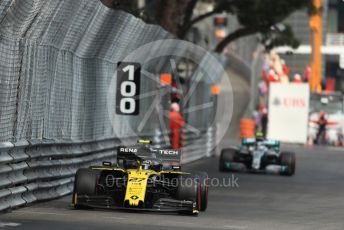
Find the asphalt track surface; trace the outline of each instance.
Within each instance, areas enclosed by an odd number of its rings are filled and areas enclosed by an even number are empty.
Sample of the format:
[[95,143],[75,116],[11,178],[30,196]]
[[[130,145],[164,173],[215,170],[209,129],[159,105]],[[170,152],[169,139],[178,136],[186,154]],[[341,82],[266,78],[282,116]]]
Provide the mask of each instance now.
[[[209,206],[207,211],[195,217],[176,214],[167,214],[96,210],[74,210],[70,208],[71,197],[69,196],[58,200],[37,204],[10,212],[1,216],[0,228],[21,230],[46,229],[52,230],[59,229],[72,230],[91,229],[221,229],[241,230],[250,229],[328,229],[344,229],[344,166],[344,154],[343,150],[324,148],[307,148],[294,146],[284,147],[297,153],[297,168],[296,175],[292,177],[284,177],[276,175],[233,173],[219,173],[218,168],[218,159],[214,157],[201,160],[185,166],[185,169],[192,171],[197,170],[203,170],[208,171],[210,177],[220,181],[234,178],[233,187],[211,187],[209,193]],[[236,187],[235,180],[240,187]]]

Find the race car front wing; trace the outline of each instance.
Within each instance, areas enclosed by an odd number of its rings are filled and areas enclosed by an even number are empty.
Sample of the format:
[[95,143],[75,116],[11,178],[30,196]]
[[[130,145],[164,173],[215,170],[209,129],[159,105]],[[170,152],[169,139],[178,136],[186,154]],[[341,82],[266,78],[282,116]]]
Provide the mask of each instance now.
[[273,174],[278,174],[286,172],[288,169],[288,167],[286,166],[279,165],[273,164],[265,166],[264,169],[258,169],[250,168],[250,169],[246,167],[244,163],[238,162],[232,162],[226,161],[225,160],[224,165],[225,170],[230,170],[240,172],[259,172]]
[[93,196],[81,195],[79,196],[75,195],[74,205],[88,207],[92,208],[111,209],[129,210],[140,211],[146,211],[167,212],[171,212],[190,213],[197,214],[198,212],[196,206],[196,202],[190,201],[183,201],[174,199],[166,198],[161,198],[156,201],[151,208],[142,207],[118,206],[114,201],[112,197],[106,196]]

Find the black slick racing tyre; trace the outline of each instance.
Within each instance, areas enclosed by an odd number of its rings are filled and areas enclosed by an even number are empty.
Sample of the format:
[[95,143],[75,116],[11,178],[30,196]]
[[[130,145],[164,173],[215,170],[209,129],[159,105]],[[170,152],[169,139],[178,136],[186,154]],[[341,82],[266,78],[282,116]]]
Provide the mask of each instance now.
[[[201,207],[201,186],[199,182],[198,181],[198,176],[196,175],[191,174],[188,174],[184,175],[180,175],[179,178],[177,190],[176,197],[178,200],[187,201],[191,201],[195,203],[196,207],[195,206],[196,211],[200,211]],[[189,210],[191,211],[186,214],[190,214],[192,215],[199,214],[194,212],[194,210]]]
[[230,169],[226,167],[226,162],[233,162],[235,161],[235,157],[237,153],[237,150],[233,149],[223,149],[221,152],[220,158],[219,161],[219,171],[223,172],[226,171],[231,171]]
[[291,152],[282,152],[279,158],[280,158],[280,164],[283,168],[283,170],[281,173],[281,175],[291,176],[295,174],[296,162],[296,160],[295,153]]
[[74,186],[73,197],[73,203],[75,208],[85,208],[81,205],[78,205],[76,200],[78,195],[79,196],[85,195],[90,196],[95,195],[96,191],[96,188],[97,174],[95,170],[83,168],[78,170],[75,176]]
[[207,208],[208,204],[208,200],[209,182],[209,178],[207,173],[205,172],[198,172],[196,173],[199,179],[200,187],[201,198],[200,199],[200,211],[205,211]]

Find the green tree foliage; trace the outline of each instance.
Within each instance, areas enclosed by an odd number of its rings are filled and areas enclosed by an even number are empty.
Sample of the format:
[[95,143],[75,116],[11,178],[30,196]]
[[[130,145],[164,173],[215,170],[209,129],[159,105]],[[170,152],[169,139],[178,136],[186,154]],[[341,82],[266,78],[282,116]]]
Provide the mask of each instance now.
[[[292,28],[288,25],[282,25],[283,29],[278,30],[276,25],[281,24],[293,12],[304,9],[311,13],[316,13],[312,4],[312,0],[220,0],[206,1],[213,5],[213,10],[209,11],[204,14],[195,16],[194,11],[198,3],[207,0],[148,0],[156,6],[149,10],[141,9],[142,10],[125,7],[128,12],[142,12],[139,14],[135,13],[135,15],[140,17],[149,22],[157,23],[169,31],[175,34],[182,39],[184,38],[193,25],[216,14],[225,13],[236,15],[241,26],[228,35],[216,46],[215,51],[220,53],[230,43],[239,38],[255,34],[261,34],[263,44],[270,48],[283,45],[288,45],[296,48],[299,44],[294,35]],[[130,2],[132,1],[110,0],[101,0],[104,1],[114,1],[117,3],[116,7],[120,7],[122,2]]]

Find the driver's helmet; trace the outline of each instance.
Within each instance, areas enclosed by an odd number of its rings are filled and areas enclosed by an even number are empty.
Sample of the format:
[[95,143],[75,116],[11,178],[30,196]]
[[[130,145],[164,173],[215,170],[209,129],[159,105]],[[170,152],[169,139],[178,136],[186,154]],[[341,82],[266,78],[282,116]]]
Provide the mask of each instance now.
[[256,132],[256,136],[255,134],[256,138],[256,141],[259,142],[264,141],[265,137],[264,139],[264,135],[263,132]]

